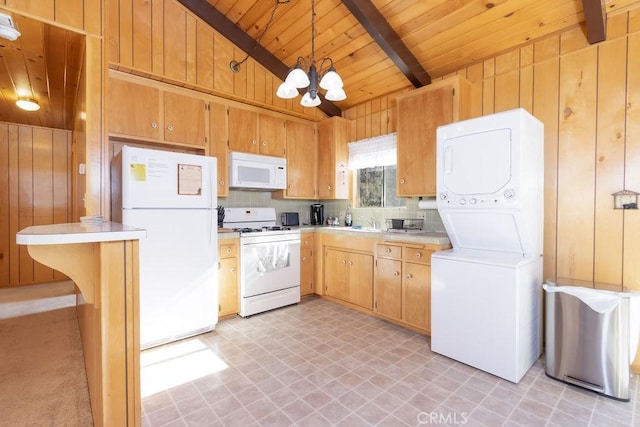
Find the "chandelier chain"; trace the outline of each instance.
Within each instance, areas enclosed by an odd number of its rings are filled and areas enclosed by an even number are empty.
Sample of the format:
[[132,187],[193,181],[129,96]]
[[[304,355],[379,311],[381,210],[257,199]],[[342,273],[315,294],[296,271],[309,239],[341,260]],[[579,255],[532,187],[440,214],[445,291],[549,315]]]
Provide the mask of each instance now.
[[311,38],[311,64],[315,64],[315,15],[314,0],[311,0],[311,33],[312,31]]
[[289,3],[292,0],[275,0],[274,6],[271,13],[270,17],[265,26],[262,32],[256,40],[251,49],[241,61],[231,61],[230,66],[233,71],[236,72],[240,70],[240,66],[247,61],[250,56],[252,56],[255,50],[273,22],[275,14],[277,10],[280,5]]

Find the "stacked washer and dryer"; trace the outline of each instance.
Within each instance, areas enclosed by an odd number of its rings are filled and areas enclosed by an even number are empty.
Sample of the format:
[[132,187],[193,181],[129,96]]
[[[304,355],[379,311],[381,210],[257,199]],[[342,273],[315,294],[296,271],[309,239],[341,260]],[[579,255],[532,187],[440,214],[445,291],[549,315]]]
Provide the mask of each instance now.
[[523,109],[517,109],[439,127],[437,131],[437,207],[453,248],[432,255],[432,328],[431,345],[433,351],[516,383],[520,380],[541,354],[542,340],[543,164],[543,124]]

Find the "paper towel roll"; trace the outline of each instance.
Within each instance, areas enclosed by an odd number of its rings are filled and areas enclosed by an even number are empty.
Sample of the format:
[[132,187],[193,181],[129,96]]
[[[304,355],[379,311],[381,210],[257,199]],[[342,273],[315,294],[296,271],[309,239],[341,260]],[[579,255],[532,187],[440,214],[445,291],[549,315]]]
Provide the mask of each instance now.
[[420,200],[418,204],[418,208],[421,209],[437,209],[437,204],[435,199],[428,199],[424,200]]

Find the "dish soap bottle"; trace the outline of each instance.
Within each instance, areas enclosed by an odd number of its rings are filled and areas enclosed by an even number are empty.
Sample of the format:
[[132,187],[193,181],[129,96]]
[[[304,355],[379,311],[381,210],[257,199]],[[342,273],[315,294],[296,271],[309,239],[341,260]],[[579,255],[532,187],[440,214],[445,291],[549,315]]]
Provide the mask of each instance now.
[[346,210],[345,217],[345,226],[349,227],[352,226],[352,215],[350,205],[348,205]]

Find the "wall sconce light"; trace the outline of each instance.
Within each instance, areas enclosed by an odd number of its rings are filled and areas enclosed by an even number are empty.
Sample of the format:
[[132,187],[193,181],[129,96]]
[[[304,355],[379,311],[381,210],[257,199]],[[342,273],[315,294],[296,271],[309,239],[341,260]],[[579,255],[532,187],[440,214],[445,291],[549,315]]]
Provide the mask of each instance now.
[[37,100],[36,100],[32,98],[21,97],[16,101],[16,105],[20,108],[26,111],[36,111],[40,109],[40,107]]

